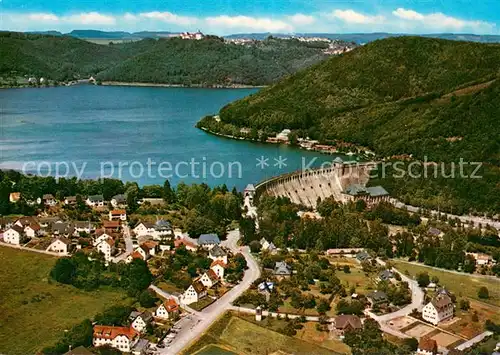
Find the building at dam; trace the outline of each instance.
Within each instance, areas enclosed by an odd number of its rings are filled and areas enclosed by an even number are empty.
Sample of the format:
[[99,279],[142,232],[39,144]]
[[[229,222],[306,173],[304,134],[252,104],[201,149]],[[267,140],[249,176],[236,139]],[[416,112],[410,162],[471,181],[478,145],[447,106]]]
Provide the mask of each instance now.
[[335,200],[344,203],[361,199],[365,201],[368,205],[372,205],[382,201],[389,200],[389,194],[382,186],[366,187],[370,177],[370,171],[375,167],[375,163],[343,162],[340,158],[336,158],[331,166],[327,168],[309,170],[278,176],[262,182],[255,186],[254,190],[255,195],[266,194],[277,197],[288,197],[293,203],[315,208],[318,200],[322,200],[333,196]]

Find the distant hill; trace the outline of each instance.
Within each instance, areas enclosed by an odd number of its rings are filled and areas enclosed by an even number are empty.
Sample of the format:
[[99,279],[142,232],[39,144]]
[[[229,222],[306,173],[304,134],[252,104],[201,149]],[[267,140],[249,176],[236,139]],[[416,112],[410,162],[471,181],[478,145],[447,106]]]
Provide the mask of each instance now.
[[425,180],[389,179],[377,181],[408,202],[417,202],[431,207],[466,212],[470,209],[500,212],[500,113],[500,45],[453,41],[420,37],[400,37],[376,41],[337,57],[331,58],[287,78],[246,98],[227,105],[220,112],[221,122],[214,127],[226,127],[230,125],[260,129],[271,134],[286,128],[292,129],[300,136],[308,136],[326,143],[341,140],[369,147],[382,157],[406,156],[438,162],[485,162],[483,179],[431,179]]
[[[382,39],[405,36],[415,36],[414,34],[392,33],[349,33],[345,34],[327,33],[295,33],[292,35],[299,37],[319,37],[331,39],[336,39],[348,42],[354,42],[358,44],[363,44]],[[463,41],[467,41],[487,43],[500,43],[500,35],[485,35],[463,34],[453,34],[439,33],[437,34],[427,34],[421,35],[421,37],[436,38]],[[263,40],[269,36],[273,36],[279,38],[286,38],[290,37],[290,34],[278,33],[242,33],[225,36],[225,38],[237,39],[238,38],[246,38],[258,40]]]
[[[171,38],[146,39],[109,45],[101,45],[78,39],[73,36],[93,36],[100,38],[111,34],[98,31],[73,31],[73,35],[52,36],[9,32],[0,32],[0,76],[29,75],[41,76],[58,81],[80,78],[87,78],[92,75],[101,80],[129,82],[195,85],[266,85],[327,58],[323,52],[324,46],[296,41],[272,39],[249,45],[225,44],[221,38],[213,36],[200,41]],[[123,36],[123,32],[117,32],[116,36]],[[169,34],[162,31],[163,36]]]

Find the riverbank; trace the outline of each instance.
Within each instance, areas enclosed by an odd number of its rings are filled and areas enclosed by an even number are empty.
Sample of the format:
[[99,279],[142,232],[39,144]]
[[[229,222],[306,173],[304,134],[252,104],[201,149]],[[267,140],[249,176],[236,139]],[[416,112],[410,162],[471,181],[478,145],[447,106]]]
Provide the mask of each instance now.
[[106,86],[120,86],[143,87],[157,87],[180,88],[198,88],[231,89],[247,89],[262,88],[266,87],[265,85],[257,86],[240,84],[224,85],[216,84],[218,85],[213,85],[195,84],[191,85],[177,84],[155,83],[139,82],[131,82],[109,81],[104,81],[99,85]]

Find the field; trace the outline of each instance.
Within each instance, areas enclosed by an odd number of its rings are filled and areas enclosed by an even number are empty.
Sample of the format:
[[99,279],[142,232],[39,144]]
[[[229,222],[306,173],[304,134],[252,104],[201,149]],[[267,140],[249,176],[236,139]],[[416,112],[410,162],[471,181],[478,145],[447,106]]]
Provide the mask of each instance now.
[[289,337],[240,318],[229,313],[227,313],[211,326],[208,331],[194,344],[183,353],[188,354],[196,353],[201,350],[202,355],[208,349],[213,350],[215,346],[240,354],[269,354],[281,350],[287,353],[308,354],[336,354],[333,351],[310,342],[301,340],[296,337]]
[[63,334],[65,330],[87,318],[91,318],[96,314],[115,304],[123,304],[128,302],[126,296],[120,292],[112,290],[101,290],[94,292],[85,292],[70,286],[61,285],[51,282],[48,278],[49,273],[57,258],[32,252],[18,250],[7,247],[0,247],[0,341],[0,353],[9,354],[23,354],[34,353],[44,347],[54,344]]
[[[436,270],[422,265],[416,265],[396,260],[392,260],[394,266],[400,271],[404,273],[408,272],[412,276],[424,271],[429,273],[430,276],[437,276],[439,279],[439,284],[445,287],[455,294],[457,298],[461,297],[465,297],[491,304],[496,306],[500,306],[500,279],[494,280],[495,279],[476,277],[473,275],[462,275],[449,272]],[[477,295],[478,289],[483,286],[487,287],[490,295],[489,299],[480,300]]]

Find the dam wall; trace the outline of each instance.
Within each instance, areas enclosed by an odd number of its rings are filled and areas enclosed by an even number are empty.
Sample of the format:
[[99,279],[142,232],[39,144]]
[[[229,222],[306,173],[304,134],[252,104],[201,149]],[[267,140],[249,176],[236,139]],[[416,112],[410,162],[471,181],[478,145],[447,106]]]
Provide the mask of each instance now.
[[255,186],[255,193],[257,197],[262,194],[266,194],[276,197],[288,197],[293,203],[315,208],[319,197],[322,200],[332,196],[339,202],[346,202],[351,199],[344,193],[349,186],[355,185],[366,186],[370,177],[370,171],[375,167],[376,163],[355,163],[334,163],[331,167],[318,169],[312,169],[305,171],[300,171],[279,176],[263,181]]

